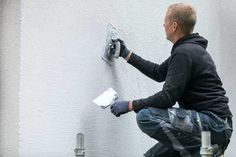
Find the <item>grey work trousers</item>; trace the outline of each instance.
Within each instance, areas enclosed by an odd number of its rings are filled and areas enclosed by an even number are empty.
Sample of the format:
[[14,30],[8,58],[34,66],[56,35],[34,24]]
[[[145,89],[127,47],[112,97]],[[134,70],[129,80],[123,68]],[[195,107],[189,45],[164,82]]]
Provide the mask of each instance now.
[[232,133],[232,121],[230,117],[225,119],[220,118],[211,112],[207,111],[201,112],[197,112],[193,110],[188,110],[181,108],[174,108],[164,109],[148,107],[141,110],[137,113],[137,121],[138,125],[141,130],[152,138],[156,139],[159,142],[144,154],[145,157],[200,157],[201,135],[202,130],[211,132],[212,144],[217,144],[219,147],[219,151],[215,154],[223,154],[225,150],[229,143],[230,138]]

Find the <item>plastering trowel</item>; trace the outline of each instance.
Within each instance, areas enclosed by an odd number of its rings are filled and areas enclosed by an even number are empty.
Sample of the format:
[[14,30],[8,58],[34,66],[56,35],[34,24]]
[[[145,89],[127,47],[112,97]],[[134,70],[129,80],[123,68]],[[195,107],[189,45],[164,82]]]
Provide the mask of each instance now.
[[104,109],[111,105],[118,99],[118,95],[116,91],[112,88],[110,88],[108,89],[100,95],[93,100],[94,103]]
[[118,39],[118,33],[116,28],[110,23],[109,23],[107,27],[107,31],[106,44],[104,48],[104,52],[102,56],[102,59],[111,65],[111,62],[113,58],[117,58],[119,57],[120,49],[120,42],[116,39]]

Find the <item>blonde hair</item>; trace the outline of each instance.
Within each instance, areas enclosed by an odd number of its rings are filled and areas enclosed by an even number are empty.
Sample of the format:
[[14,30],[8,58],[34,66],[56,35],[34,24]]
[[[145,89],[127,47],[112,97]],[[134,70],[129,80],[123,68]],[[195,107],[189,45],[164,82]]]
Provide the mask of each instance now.
[[175,3],[177,4],[173,4],[168,7],[168,12],[167,16],[169,20],[173,22],[177,22],[180,27],[181,31],[186,35],[191,34],[193,32],[195,24],[197,20],[196,12],[194,8],[192,6],[182,3]]

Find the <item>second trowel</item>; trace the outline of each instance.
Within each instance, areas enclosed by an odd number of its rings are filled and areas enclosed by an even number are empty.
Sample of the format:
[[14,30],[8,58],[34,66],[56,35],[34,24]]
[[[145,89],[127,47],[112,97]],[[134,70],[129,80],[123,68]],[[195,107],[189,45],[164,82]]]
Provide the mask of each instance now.
[[107,31],[106,44],[104,48],[104,51],[102,55],[102,59],[111,65],[111,62],[113,58],[117,58],[119,57],[120,49],[120,42],[116,39],[118,39],[118,34],[117,30],[113,25],[109,23],[107,27]]

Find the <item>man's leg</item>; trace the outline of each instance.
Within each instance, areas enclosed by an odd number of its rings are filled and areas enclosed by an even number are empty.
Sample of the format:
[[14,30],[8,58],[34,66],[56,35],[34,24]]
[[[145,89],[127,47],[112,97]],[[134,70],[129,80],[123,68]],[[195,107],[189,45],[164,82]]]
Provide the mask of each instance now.
[[[212,144],[218,144],[224,150],[226,148],[232,133],[232,122],[230,119],[227,121],[218,117],[214,114],[208,111],[202,112],[198,112],[191,110],[187,110],[180,108],[158,109],[160,108],[145,108],[138,112],[137,117],[137,122],[141,130],[148,135],[171,149],[180,152],[181,157],[197,157],[201,155],[199,153],[200,149],[201,139],[200,137],[202,128],[205,131],[210,131],[212,139]],[[200,125],[199,120],[201,123]]]
[[[193,123],[197,121],[196,116],[193,116],[194,112],[182,109],[173,108],[169,109],[149,108],[145,108],[147,109],[143,109],[137,113],[137,122],[140,128],[143,132],[147,134],[151,137],[157,140],[161,143],[166,146],[171,150],[175,150],[175,151],[179,152],[182,157],[193,157],[192,154],[196,154],[193,156],[199,156],[200,142],[201,144],[200,135],[200,130],[197,124]],[[155,152],[160,148],[158,146]],[[156,157],[162,157],[157,154]],[[191,153],[193,152],[197,152],[199,153]]]

